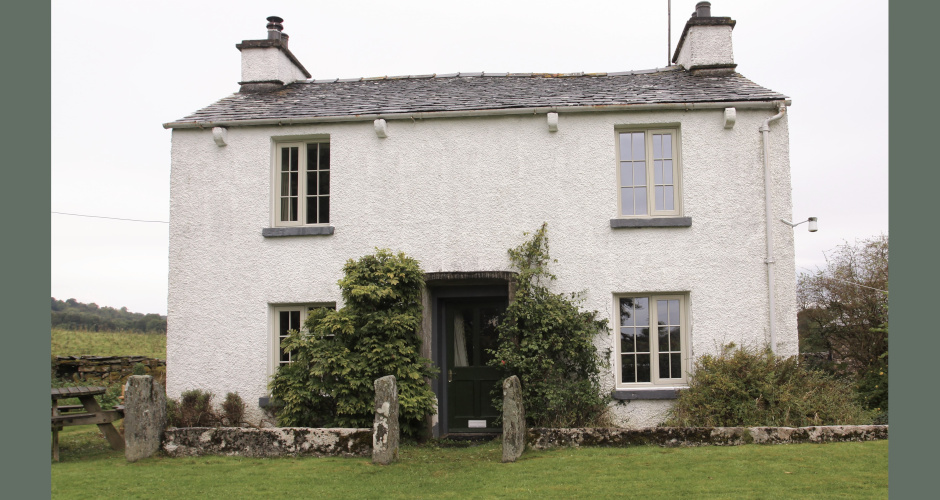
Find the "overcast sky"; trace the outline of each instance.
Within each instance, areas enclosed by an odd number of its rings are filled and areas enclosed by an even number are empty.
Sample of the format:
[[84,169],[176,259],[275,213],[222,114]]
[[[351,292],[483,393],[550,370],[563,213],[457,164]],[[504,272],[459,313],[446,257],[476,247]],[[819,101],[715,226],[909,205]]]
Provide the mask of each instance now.
[[[658,68],[667,65],[667,0],[500,1],[448,2],[419,0],[322,2],[300,1],[185,1],[137,2],[88,0],[81,2],[52,1],[52,88],[51,211],[167,222],[169,215],[170,132],[161,126],[238,91],[240,55],[234,45],[242,40],[265,38],[266,16],[282,16],[292,51],[316,79],[457,72],[606,72]],[[737,71],[760,85],[792,97],[789,119],[794,221],[818,216],[820,231],[808,234],[805,224],[795,229],[797,271],[824,266],[824,252],[840,244],[888,232],[888,1],[769,1],[715,0],[711,14],[736,19],[733,40]],[[51,214],[51,296],[150,313],[166,314],[168,224],[97,219]],[[672,50],[697,2],[672,0]]]

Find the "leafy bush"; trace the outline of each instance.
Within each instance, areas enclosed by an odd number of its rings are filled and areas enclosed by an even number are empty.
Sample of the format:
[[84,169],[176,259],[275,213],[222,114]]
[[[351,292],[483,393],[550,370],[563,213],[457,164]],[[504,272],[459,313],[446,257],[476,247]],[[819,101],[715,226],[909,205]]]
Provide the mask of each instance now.
[[222,420],[229,426],[239,426],[243,421],[246,406],[242,399],[237,392],[233,393],[229,392],[226,396],[225,400],[222,405]]
[[889,402],[888,389],[888,353],[887,351],[879,357],[878,362],[874,364],[864,372],[860,374],[857,389],[862,401],[868,409],[872,410],[878,414],[875,420],[879,423],[887,423]]
[[180,400],[167,399],[167,415],[168,425],[172,427],[211,427],[217,425],[220,421],[220,417],[213,408],[212,403],[213,394],[211,392],[195,389],[182,392]]
[[735,349],[732,343],[719,356],[703,355],[696,363],[696,367],[690,378],[688,389],[681,392],[665,425],[690,427],[699,426],[773,426],[796,427],[816,425],[835,425],[866,424],[871,422],[871,415],[858,403],[851,383],[817,371],[809,371],[798,364],[796,357],[787,358],[775,356],[768,348],[761,352],[742,348]]
[[109,410],[114,408],[114,407],[123,404],[120,398],[122,395],[122,389],[123,383],[116,383],[108,386],[105,394],[96,397],[102,409]]
[[[598,312],[580,311],[577,294],[565,295],[553,293],[548,289],[549,283],[557,278],[548,271],[549,255],[546,223],[528,241],[509,251],[512,267],[518,271],[515,296],[497,327],[499,336],[498,347],[490,364],[504,370],[507,376],[515,374],[521,381],[526,418],[531,426],[560,427],[596,426],[607,424],[608,398],[601,395],[599,379],[601,366],[608,366],[607,356],[600,356],[593,341],[600,332],[609,332],[606,319],[598,319]],[[501,393],[494,398],[495,407],[502,409]]]
[[423,273],[418,262],[402,253],[394,254],[388,249],[377,249],[375,254],[348,261],[344,267],[345,276],[339,282],[345,306],[337,311],[322,309],[312,310],[305,323],[305,332],[292,332],[281,345],[292,352],[292,363],[279,367],[270,384],[273,398],[278,401],[277,418],[281,426],[304,426],[371,427],[374,419],[374,379],[393,374],[397,380],[402,434],[415,437],[423,427],[423,419],[434,412],[436,399],[427,382],[435,373],[429,360],[420,356],[421,341],[418,333],[422,316],[421,291],[423,284]]

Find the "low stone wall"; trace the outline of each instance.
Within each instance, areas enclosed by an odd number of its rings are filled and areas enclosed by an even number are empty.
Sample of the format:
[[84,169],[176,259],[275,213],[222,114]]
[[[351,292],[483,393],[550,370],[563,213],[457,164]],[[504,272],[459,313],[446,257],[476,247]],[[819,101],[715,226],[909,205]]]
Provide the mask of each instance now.
[[372,452],[372,429],[368,428],[170,428],[165,431],[162,448],[167,455],[174,457],[208,455],[233,455],[260,458],[291,456],[326,456],[369,457]]
[[156,375],[159,370],[165,370],[166,360],[138,356],[57,356],[55,360],[56,366],[56,377],[71,379],[77,381],[89,381],[110,383],[120,381],[131,375],[135,364],[142,364],[145,368],[147,374]]
[[861,426],[821,426],[794,428],[782,427],[740,427],[690,428],[652,427],[637,429],[599,428],[532,428],[527,431],[527,444],[534,449],[547,449],[557,447],[582,446],[621,447],[648,445],[656,445],[669,447],[682,446],[704,446],[708,445],[729,446],[747,444],[780,444],[866,441],[888,439],[888,425],[865,425]]

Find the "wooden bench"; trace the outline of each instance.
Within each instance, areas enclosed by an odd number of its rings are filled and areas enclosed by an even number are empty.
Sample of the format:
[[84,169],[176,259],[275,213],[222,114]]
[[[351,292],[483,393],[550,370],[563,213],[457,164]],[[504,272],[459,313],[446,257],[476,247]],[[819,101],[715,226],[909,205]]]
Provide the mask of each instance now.
[[[124,440],[111,423],[124,417],[123,406],[110,410],[102,410],[93,396],[106,393],[106,387],[68,387],[51,389],[52,405],[51,424],[53,436],[52,450],[54,460],[59,462],[58,432],[65,426],[82,425],[96,425],[109,442],[113,450],[124,450]],[[58,399],[78,398],[82,405],[58,405]]]
[[84,405],[58,405],[57,408],[60,413],[65,412],[84,411]]

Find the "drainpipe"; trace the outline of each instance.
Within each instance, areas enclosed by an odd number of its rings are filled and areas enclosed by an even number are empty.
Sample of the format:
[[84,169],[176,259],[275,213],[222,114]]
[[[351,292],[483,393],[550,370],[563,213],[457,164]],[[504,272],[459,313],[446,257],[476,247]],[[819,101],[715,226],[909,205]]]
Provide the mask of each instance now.
[[775,323],[774,263],[774,255],[772,223],[772,201],[771,178],[769,151],[769,134],[770,130],[769,123],[779,119],[785,114],[785,104],[781,103],[778,107],[779,113],[765,120],[759,128],[762,136],[765,195],[765,203],[767,256],[765,261],[767,266],[769,309],[769,320],[770,346],[773,353],[777,354]]

